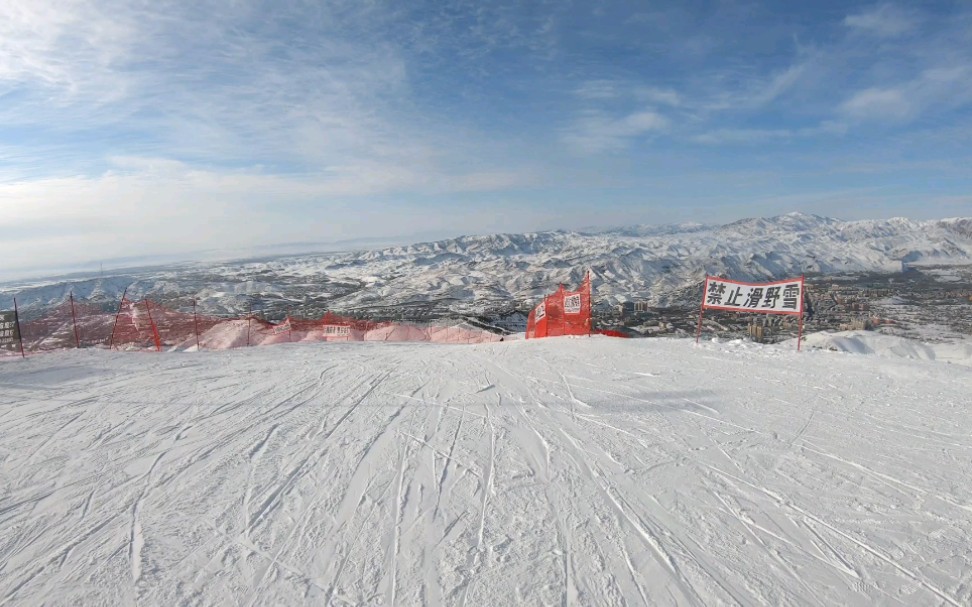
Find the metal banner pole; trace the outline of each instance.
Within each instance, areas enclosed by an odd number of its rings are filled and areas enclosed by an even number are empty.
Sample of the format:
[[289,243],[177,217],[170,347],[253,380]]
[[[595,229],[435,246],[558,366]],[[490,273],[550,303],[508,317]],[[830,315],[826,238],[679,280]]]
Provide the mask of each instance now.
[[80,350],[80,342],[78,328],[77,324],[75,306],[73,296],[73,291],[70,295],[71,310],[74,328],[74,332],[76,339],[76,347]]
[[801,346],[804,321],[804,305],[805,283],[805,276],[801,275],[800,304],[799,326],[798,331],[798,336],[797,349],[799,353],[801,350]]
[[798,336],[797,349],[799,353],[801,351],[801,347],[803,328],[803,316],[801,312],[799,323]]
[[121,312],[124,301],[127,294],[127,287],[126,287],[121,298],[118,309],[116,313],[115,321],[114,321],[109,345],[109,349],[113,349],[113,341],[117,324],[118,318]]
[[23,334],[19,320],[19,312],[17,303],[16,298],[13,299],[14,307],[15,323],[19,339],[20,349],[22,356],[22,358],[26,359],[23,343]]
[[593,335],[593,297],[591,279],[591,272],[589,268],[587,272],[588,307],[588,313],[586,321],[588,330],[588,336]]

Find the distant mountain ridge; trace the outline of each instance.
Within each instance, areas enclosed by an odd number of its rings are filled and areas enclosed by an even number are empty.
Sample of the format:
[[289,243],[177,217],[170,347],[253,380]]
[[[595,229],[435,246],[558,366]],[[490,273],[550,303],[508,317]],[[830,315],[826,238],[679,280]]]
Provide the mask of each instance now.
[[[257,295],[291,297],[296,284],[303,299],[325,300],[334,310],[357,310],[380,306],[435,304],[461,313],[517,301],[522,309],[561,283],[576,284],[590,268],[594,277],[595,299],[605,305],[636,298],[664,306],[678,300],[680,292],[697,287],[706,274],[717,274],[748,281],[808,274],[833,274],[867,272],[900,272],[903,263],[972,264],[972,217],[922,221],[900,219],[847,221],[793,212],[775,217],[745,219],[722,225],[687,224],[663,226],[632,226],[599,230],[559,231],[471,236],[365,251],[292,256],[153,271],[35,286],[19,291],[19,301],[51,304],[66,297],[69,291],[118,297],[126,286],[133,297],[161,294],[199,298],[201,302]],[[0,294],[2,305],[14,292]]]

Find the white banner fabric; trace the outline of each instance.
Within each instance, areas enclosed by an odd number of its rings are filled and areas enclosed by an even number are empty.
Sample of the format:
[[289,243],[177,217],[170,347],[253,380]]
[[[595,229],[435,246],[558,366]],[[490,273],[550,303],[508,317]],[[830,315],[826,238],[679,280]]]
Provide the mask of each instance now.
[[803,311],[804,278],[800,278],[764,283],[747,283],[714,277],[706,277],[702,306],[705,309],[727,310],[738,312],[801,315]]
[[350,335],[350,327],[346,325],[323,325],[324,335],[329,336],[346,336]]
[[564,299],[564,310],[566,314],[580,314],[582,305],[581,295],[579,294],[566,295]]

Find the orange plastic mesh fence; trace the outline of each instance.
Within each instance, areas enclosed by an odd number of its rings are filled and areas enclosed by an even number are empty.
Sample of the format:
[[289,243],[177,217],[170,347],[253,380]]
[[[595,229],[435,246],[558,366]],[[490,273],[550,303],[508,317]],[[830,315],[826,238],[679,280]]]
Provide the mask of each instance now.
[[372,341],[420,342],[471,344],[499,341],[502,336],[462,323],[442,325],[364,320],[330,313],[318,318],[300,318],[289,316],[283,321],[272,323],[253,315],[229,318],[197,313],[191,302],[164,305],[149,299],[135,300],[124,297],[115,309],[107,310],[103,304],[72,300],[38,310],[34,308],[21,323],[25,350],[29,353],[88,347],[109,347],[119,350],[163,350],[223,349],[293,342],[321,341],[325,342]]
[[97,305],[81,301],[68,301],[43,310],[38,314],[31,309],[21,315],[21,331],[24,343],[24,347],[27,352],[38,352],[80,347],[107,346],[109,339],[114,315]]

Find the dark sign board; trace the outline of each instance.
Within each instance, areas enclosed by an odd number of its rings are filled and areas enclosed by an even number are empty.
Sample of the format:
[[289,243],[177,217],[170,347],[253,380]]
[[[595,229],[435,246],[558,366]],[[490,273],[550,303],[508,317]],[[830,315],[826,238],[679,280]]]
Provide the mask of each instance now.
[[15,311],[0,311],[0,347],[4,347],[20,343],[20,338],[19,327]]

